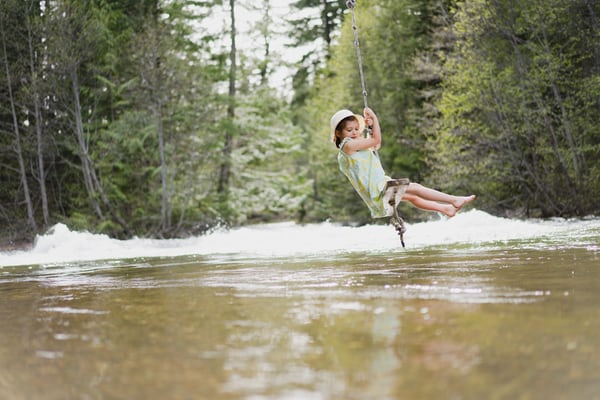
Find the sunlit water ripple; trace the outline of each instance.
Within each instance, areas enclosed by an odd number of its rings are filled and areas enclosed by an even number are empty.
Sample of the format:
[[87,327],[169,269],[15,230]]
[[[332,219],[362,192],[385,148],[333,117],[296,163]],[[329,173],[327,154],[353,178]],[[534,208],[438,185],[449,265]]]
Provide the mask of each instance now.
[[[409,232],[406,236],[407,248],[402,250],[393,228],[385,225],[350,227],[328,223],[301,225],[289,222],[244,227],[186,239],[169,240],[135,239],[122,241],[84,232],[73,232],[63,225],[56,225],[47,234],[39,236],[33,249],[0,254],[0,283],[38,281],[50,286],[89,286],[96,289],[193,287],[197,286],[233,289],[240,296],[326,296],[340,299],[377,296],[391,299],[408,298],[437,299],[470,303],[531,302],[548,295],[547,291],[500,287],[489,283],[485,277],[489,271],[528,262],[528,252],[539,250],[584,249],[597,255],[600,232],[600,220],[596,218],[577,220],[513,220],[494,217],[479,211],[469,211],[452,218],[408,225]],[[440,275],[440,281],[421,283],[413,277],[426,272],[428,277]],[[374,281],[386,283],[371,286],[366,282]]]
[[181,398],[238,399],[488,398],[490,393],[503,393],[509,398],[592,398],[600,391],[600,368],[599,313],[600,219],[560,220],[517,220],[498,218],[475,210],[454,217],[409,225],[403,250],[393,228],[386,225],[350,227],[327,223],[300,225],[290,222],[219,230],[203,236],[174,240],[133,239],[121,241],[101,235],[72,231],[60,224],[38,237],[32,250],[0,253],[0,315],[5,323],[0,330],[0,398]]

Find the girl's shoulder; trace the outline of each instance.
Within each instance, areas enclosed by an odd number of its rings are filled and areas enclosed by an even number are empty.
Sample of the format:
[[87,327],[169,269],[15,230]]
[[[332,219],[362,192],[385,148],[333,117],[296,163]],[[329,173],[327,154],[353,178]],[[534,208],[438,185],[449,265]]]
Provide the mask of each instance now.
[[344,155],[348,157],[352,155],[349,155],[344,148],[352,139],[348,137],[347,137],[343,139],[339,146],[338,151],[339,153]]
[[344,138],[340,144],[339,149],[341,150],[346,144],[352,140],[353,139],[349,137],[345,137],[347,138]]

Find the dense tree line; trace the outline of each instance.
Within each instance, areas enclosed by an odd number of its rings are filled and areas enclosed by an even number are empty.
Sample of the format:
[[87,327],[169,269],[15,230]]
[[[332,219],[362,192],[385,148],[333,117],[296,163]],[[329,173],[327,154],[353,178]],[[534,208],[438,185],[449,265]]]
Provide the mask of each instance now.
[[453,32],[456,36],[455,50],[446,57],[443,98],[438,103],[441,114],[439,128],[432,137],[432,159],[437,167],[435,175],[442,176],[456,186],[468,181],[478,192],[486,192],[485,205],[494,209],[522,210],[530,216],[580,216],[599,211],[600,182],[598,178],[600,149],[600,58],[599,24],[600,2],[592,0],[534,0],[526,2],[473,0],[463,3],[454,17]]
[[[600,130],[599,24],[600,1],[586,0],[517,2],[512,0],[366,0],[358,2],[358,24],[367,80],[369,103],[379,114],[384,136],[382,158],[384,167],[390,175],[423,182],[446,191],[478,194],[477,207],[502,215],[539,216],[580,216],[598,213]],[[308,121],[320,121],[324,126],[328,116],[341,106],[357,110],[362,108],[361,90],[353,51],[350,21],[346,19],[337,48],[332,49],[331,60],[317,80],[304,110]],[[320,164],[316,178],[322,189],[314,194],[313,212],[319,217],[334,213],[343,219],[368,221],[368,216],[359,201],[340,182],[334,159],[335,150],[322,143],[327,131],[325,126],[321,129],[313,128],[311,164]],[[419,217],[414,210],[403,206],[403,210],[410,218]]]
[[[218,35],[202,32],[202,22],[218,8],[233,9],[235,2],[187,1],[60,0],[54,1],[8,0],[0,5],[0,53],[3,68],[0,80],[1,179],[0,218],[6,238],[27,237],[60,221],[76,229],[87,229],[117,236],[146,235],[169,237],[203,231],[211,226],[292,215],[310,186],[303,177],[306,166],[297,160],[300,153],[298,128],[294,127],[285,101],[264,84],[250,85],[250,66],[230,62],[241,58],[235,47],[235,21],[232,14],[230,28]],[[225,46],[216,43],[224,37],[230,39]]]
[[[204,231],[214,226],[281,219],[369,222],[368,212],[337,170],[334,147],[329,141],[328,117],[341,106],[360,111],[362,102],[351,22],[344,0],[295,1],[288,21],[274,21],[270,13],[273,1],[116,0],[5,0],[0,6],[0,180],[0,223],[3,227],[3,241],[30,237],[58,222],[119,237],[140,236],[174,237]],[[383,164],[390,175],[420,181],[447,191],[478,193],[478,207],[498,213],[540,216],[573,216],[599,213],[600,79],[599,1],[587,0],[517,2],[510,0],[358,0],[356,14],[370,106],[378,113],[384,134]],[[310,44],[306,54],[293,68],[292,93],[286,96],[269,84],[269,75],[279,60],[269,49],[277,27],[285,26],[295,46]],[[255,32],[264,51],[251,56],[238,48],[239,34],[236,8],[253,6],[264,15]],[[225,28],[217,34],[204,29],[219,11],[228,20]],[[404,205],[402,210],[410,219],[422,216]]]

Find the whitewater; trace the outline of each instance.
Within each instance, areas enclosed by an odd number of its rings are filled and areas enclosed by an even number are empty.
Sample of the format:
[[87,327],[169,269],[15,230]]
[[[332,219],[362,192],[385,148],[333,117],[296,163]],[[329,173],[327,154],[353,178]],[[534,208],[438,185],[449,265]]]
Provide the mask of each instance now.
[[524,220],[500,218],[478,210],[471,210],[459,214],[453,218],[435,217],[432,221],[406,224],[408,230],[405,235],[406,249],[402,249],[398,236],[390,225],[380,224],[351,227],[328,222],[309,224],[286,222],[246,226],[232,229],[220,229],[204,235],[181,239],[159,239],[137,238],[126,240],[113,239],[106,235],[75,231],[62,224],[55,225],[45,233],[37,237],[32,248],[28,250],[0,252],[0,268],[5,266],[57,264],[80,261],[182,256],[193,255],[219,258],[248,259],[279,257],[327,257],[347,253],[367,252],[372,253],[413,251],[434,248],[453,250],[502,248],[507,246],[528,247],[585,247],[597,251],[600,232],[600,218],[539,220],[535,219]]

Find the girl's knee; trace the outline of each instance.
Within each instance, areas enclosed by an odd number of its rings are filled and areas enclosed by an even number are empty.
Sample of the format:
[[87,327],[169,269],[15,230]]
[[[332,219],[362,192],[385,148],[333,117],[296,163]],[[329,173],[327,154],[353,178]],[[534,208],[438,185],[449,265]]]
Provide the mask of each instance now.
[[418,192],[419,190],[423,188],[423,186],[418,183],[414,182],[410,182],[407,188],[407,192],[412,192],[410,193]]
[[418,196],[414,195],[415,194],[408,193],[408,188],[407,190],[402,197],[402,200],[407,201],[411,203],[413,203],[418,200]]

